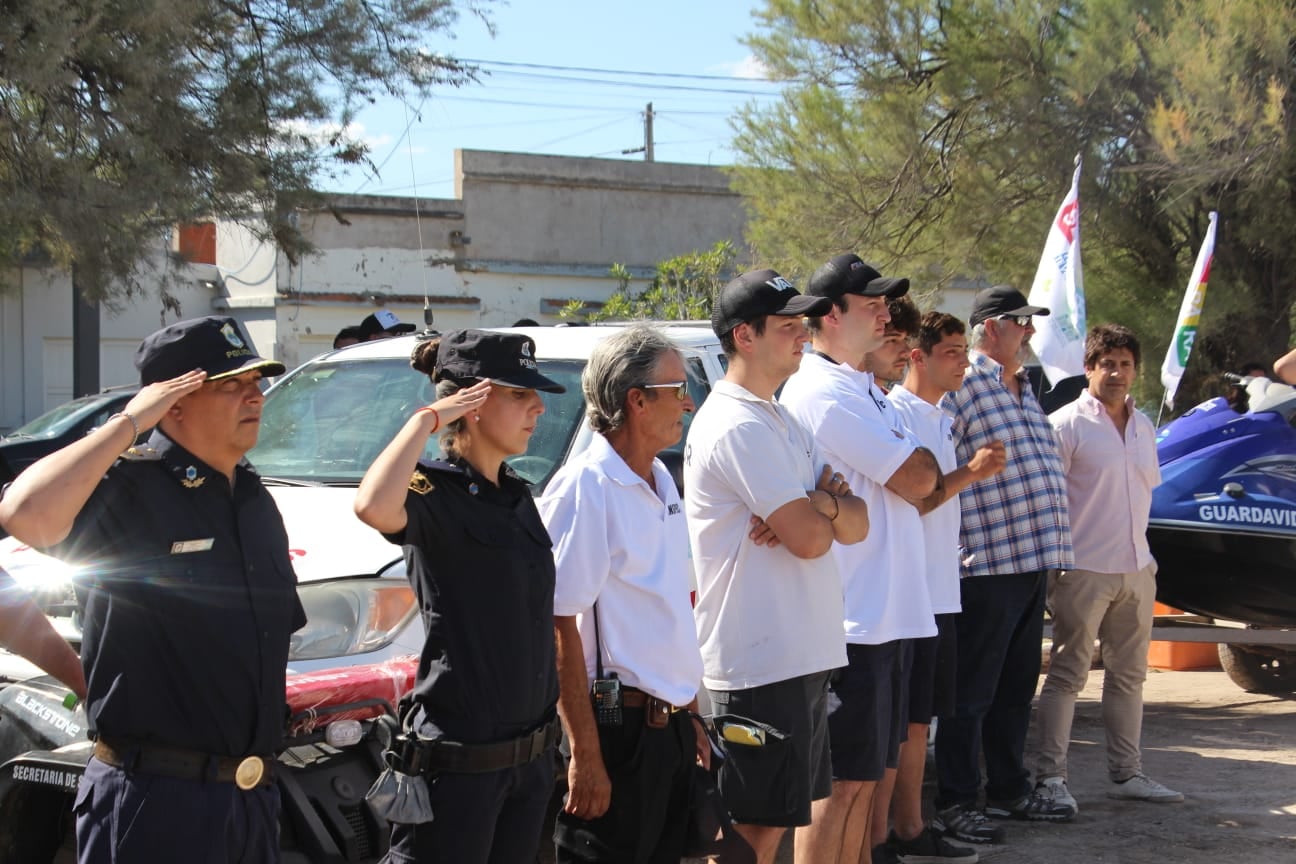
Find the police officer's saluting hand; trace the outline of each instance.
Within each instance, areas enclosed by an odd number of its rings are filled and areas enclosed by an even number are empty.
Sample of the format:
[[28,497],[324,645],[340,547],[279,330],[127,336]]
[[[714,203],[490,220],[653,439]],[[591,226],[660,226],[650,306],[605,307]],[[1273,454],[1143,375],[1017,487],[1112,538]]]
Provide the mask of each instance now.
[[[417,594],[427,635],[421,654],[410,725],[417,739],[401,769],[427,777],[433,820],[393,826],[391,847],[394,860],[464,864],[529,864],[536,859],[545,811],[554,784],[557,683],[553,630],[554,565],[550,540],[526,483],[504,464],[505,457],[524,453],[544,407],[538,390],[561,393],[565,388],[539,373],[533,340],[522,335],[464,329],[418,345],[410,364],[435,382],[437,401],[416,411],[366,473],[354,503],[359,518],[405,548],[408,574]],[[419,461],[430,435],[440,433],[444,461]]]
[[[237,320],[216,316],[177,322],[147,337],[135,354],[142,390],[97,431],[32,465],[6,489],[0,503],[0,521],[19,540],[81,564],[75,585],[83,616],[82,660],[87,684],[86,712],[95,747],[73,804],[80,864],[202,860],[268,864],[279,862],[279,795],[274,780],[274,752],[282,743],[289,634],[305,624],[280,513],[258,477],[242,458],[257,440],[262,407],[261,376],[283,374],[283,364],[257,356]],[[132,446],[141,433],[157,425],[146,445]]]

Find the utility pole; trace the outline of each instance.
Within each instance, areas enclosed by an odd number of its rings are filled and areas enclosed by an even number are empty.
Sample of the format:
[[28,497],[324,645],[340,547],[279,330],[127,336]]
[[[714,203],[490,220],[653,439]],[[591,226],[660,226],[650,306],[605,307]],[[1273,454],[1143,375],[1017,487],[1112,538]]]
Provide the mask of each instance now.
[[628,155],[643,152],[645,161],[654,162],[653,118],[654,118],[653,104],[648,102],[644,114],[644,144],[640,147],[620,150],[621,155]]
[[645,115],[644,144],[645,162],[654,162],[653,119],[654,115],[652,102],[647,103]]

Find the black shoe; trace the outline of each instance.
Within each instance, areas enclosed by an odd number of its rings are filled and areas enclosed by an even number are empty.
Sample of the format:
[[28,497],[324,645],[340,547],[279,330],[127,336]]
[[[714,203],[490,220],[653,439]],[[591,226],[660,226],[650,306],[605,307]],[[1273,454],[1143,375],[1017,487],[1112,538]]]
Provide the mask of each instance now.
[[893,831],[888,838],[887,844],[894,852],[900,864],[977,864],[979,857],[974,849],[950,843],[929,826],[911,840],[902,840]]
[[885,843],[874,847],[871,849],[871,860],[872,864],[901,864],[889,843]]
[[994,801],[988,800],[985,810],[986,815],[991,817],[1035,821],[1052,821],[1057,822],[1068,821],[1076,815],[1077,810],[1075,806],[1055,800],[1051,797],[1040,794],[1035,790],[1015,800],[1007,801]]
[[932,821],[932,828],[936,831],[960,841],[978,844],[996,844],[1004,842],[1005,833],[1001,827],[991,824],[984,814],[971,805],[958,804],[940,811]]

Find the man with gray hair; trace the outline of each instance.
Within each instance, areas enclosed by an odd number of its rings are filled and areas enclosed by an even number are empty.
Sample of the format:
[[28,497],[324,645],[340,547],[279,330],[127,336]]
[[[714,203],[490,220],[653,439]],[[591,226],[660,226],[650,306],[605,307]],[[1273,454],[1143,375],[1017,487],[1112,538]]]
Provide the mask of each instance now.
[[[960,584],[961,613],[957,623],[957,688],[953,715],[941,717],[936,734],[937,812],[932,826],[966,842],[1002,842],[1005,832],[984,817],[1038,821],[1067,821],[1075,815],[1075,807],[1033,787],[1023,758],[1033,699],[1039,680],[1045,594],[1048,572],[1074,567],[1065,478],[1056,435],[1037,399],[1022,367],[1036,315],[1049,315],[1049,309],[1030,305],[1021,292],[1004,284],[978,291],[972,306],[969,366],[959,389],[944,396],[940,405],[953,416],[957,459],[967,464],[980,449],[1001,440],[1005,449],[1006,469],[969,484],[961,494],[962,577]],[[986,767],[984,812],[976,808],[982,784],[981,757]]]
[[700,722],[691,718],[702,676],[702,662],[691,609],[688,537],[678,489],[657,453],[680,442],[684,413],[693,410],[683,358],[675,345],[655,327],[636,324],[602,341],[594,350],[581,378],[589,423],[595,434],[587,451],[569,460],[553,479],[538,506],[552,538],[557,569],[554,610],[560,686],[559,709],[571,749],[568,795],[554,827],[557,862],[666,862],[682,858],[694,760],[709,761],[709,743]]

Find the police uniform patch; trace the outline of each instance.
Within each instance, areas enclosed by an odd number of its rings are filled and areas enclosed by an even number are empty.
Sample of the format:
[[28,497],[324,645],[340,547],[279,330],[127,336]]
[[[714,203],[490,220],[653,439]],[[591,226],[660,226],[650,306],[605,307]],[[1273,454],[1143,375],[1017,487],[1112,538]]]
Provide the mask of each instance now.
[[198,472],[195,466],[191,465],[185,469],[185,475],[181,482],[186,488],[195,489],[200,487],[205,483],[206,476],[198,476]]
[[435,487],[429,478],[419,471],[415,471],[412,475],[409,485],[409,489],[419,495],[425,495],[432,491]]
[[122,454],[121,458],[127,461],[159,461],[161,458],[161,453],[154,448],[146,445],[131,446]]

